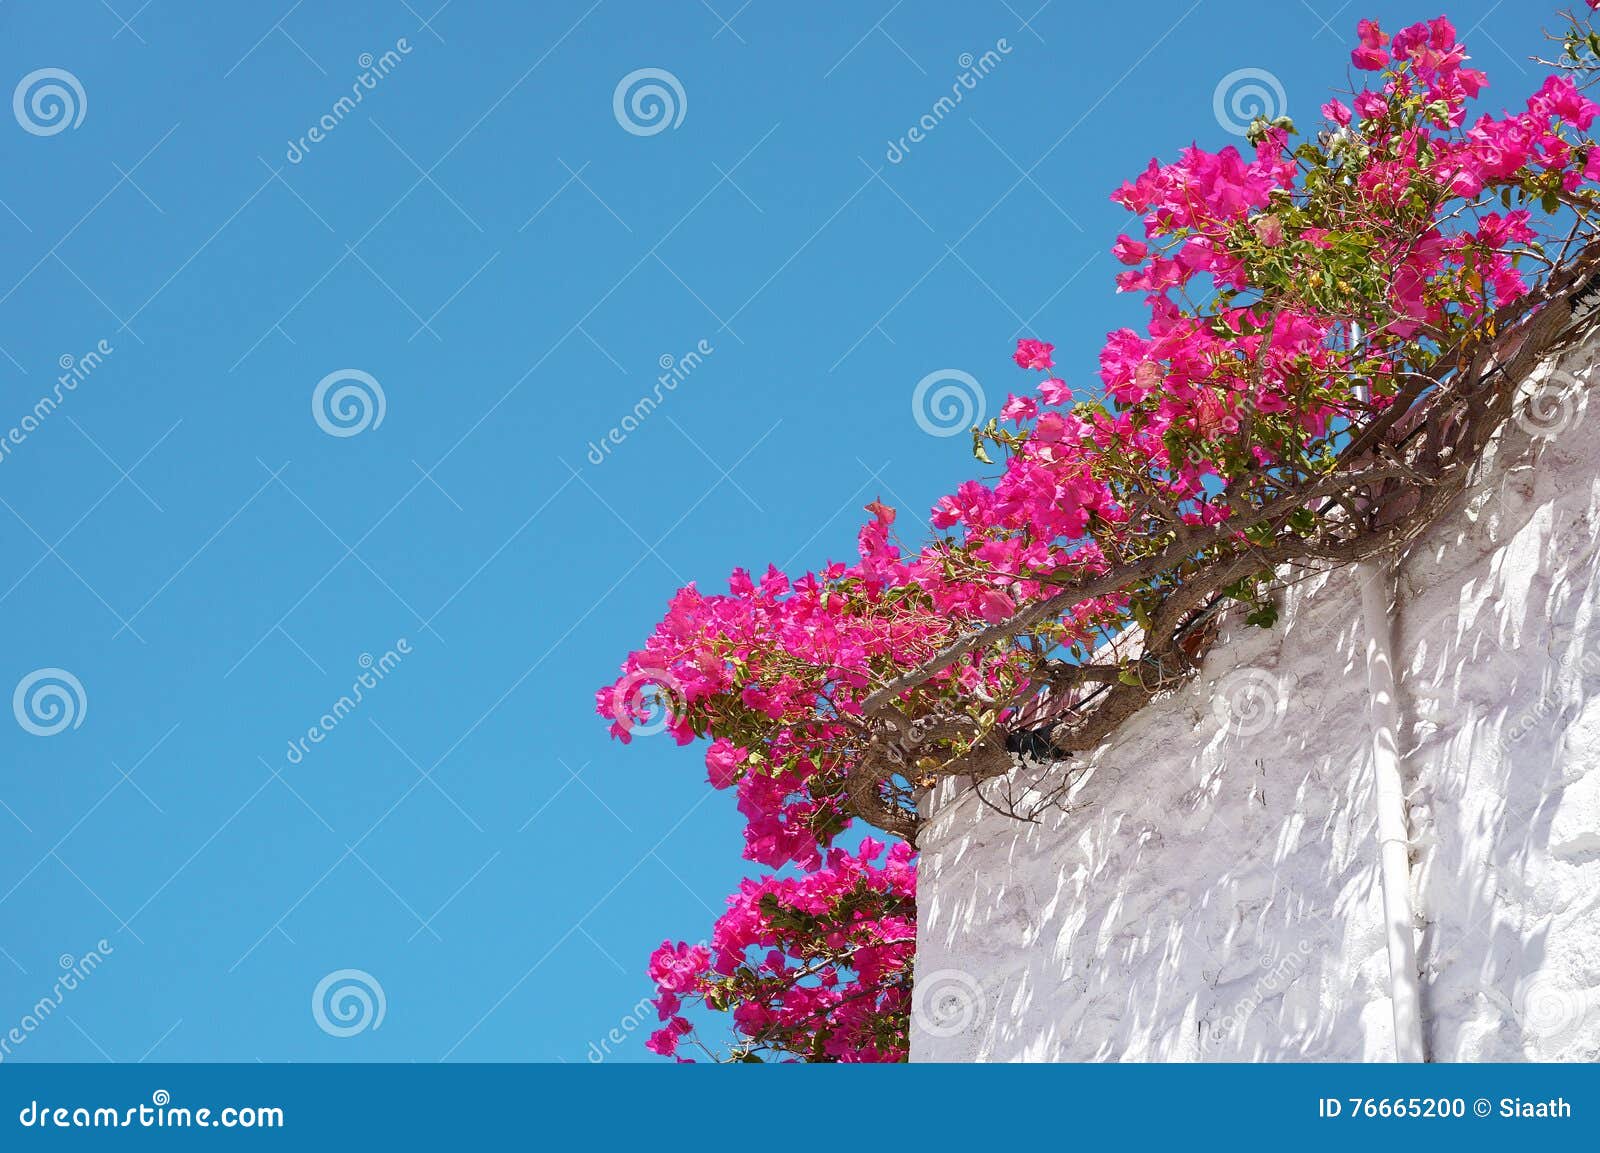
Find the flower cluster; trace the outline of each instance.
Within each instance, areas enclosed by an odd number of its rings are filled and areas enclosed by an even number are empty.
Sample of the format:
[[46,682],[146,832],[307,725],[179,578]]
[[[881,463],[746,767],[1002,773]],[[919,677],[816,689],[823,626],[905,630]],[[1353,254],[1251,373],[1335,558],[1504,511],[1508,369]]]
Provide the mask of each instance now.
[[910,1006],[912,958],[915,944],[915,869],[910,846],[901,842],[885,853],[885,844],[866,837],[854,855],[841,849],[829,850],[825,864],[805,875],[744,880],[717,923],[710,946],[663,943],[651,958],[649,972],[659,991],[655,1004],[665,1025],[651,1036],[646,1047],[664,1056],[673,1056],[693,1026],[682,1014],[685,999],[728,1010],[744,1039],[733,1055],[738,1060],[762,1060],[762,1053],[839,1062],[903,1061],[906,1056],[905,1018]]
[[[966,481],[931,510],[932,537],[910,550],[895,538],[896,511],[874,501],[851,559],[802,574],[734,572],[725,595],[680,589],[662,622],[597,701],[619,740],[644,716],[618,696],[643,676],[674,686],[672,731],[683,744],[704,736],[709,784],[736,792],[749,861],[786,872],[742,883],[706,946],[663,945],[650,962],[664,1022],[650,1048],[673,1055],[693,1029],[680,1010],[687,997],[732,1014],[740,1057],[774,1051],[807,1060],[903,1060],[915,924],[912,850],[866,841],[856,856],[830,846],[856,816],[902,836],[915,827],[914,794],[943,775],[992,776],[996,742],[1043,718],[1056,748],[1070,752],[1099,738],[1061,688],[1088,680],[1146,696],[1184,660],[1162,639],[1204,574],[1226,574],[1226,595],[1255,605],[1282,556],[1335,556],[1353,520],[1349,502],[1307,500],[1321,479],[1336,475],[1362,431],[1438,384],[1447,360],[1490,340],[1568,254],[1592,238],[1600,152],[1586,134],[1600,112],[1575,77],[1594,65],[1600,39],[1579,27],[1560,66],[1518,110],[1468,117],[1486,84],[1444,17],[1394,33],[1362,20],[1351,61],[1372,83],[1323,106],[1324,126],[1306,139],[1285,119],[1252,125],[1248,150],[1188,148],[1168,164],[1155,161],[1111,197],[1141,223],[1113,244],[1119,291],[1143,295],[1148,323],[1110,333],[1100,354],[1098,387],[1073,387],[1056,375],[1052,344],[1022,339],[1013,359],[1036,379],[973,436],[975,454],[995,475]],[[1134,664],[1101,668],[1095,652],[1138,625],[1148,637]]]

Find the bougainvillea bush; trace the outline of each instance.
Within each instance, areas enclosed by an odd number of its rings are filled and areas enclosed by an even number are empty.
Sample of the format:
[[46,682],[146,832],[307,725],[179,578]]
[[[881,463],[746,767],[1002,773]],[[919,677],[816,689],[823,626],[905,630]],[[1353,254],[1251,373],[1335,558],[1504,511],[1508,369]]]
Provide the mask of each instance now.
[[[709,785],[732,793],[746,821],[744,857],[772,872],[743,881],[702,944],[664,943],[648,964],[663,1024],[648,1046],[664,1056],[696,1052],[745,1060],[898,1061],[907,1058],[915,938],[917,795],[943,777],[960,776],[996,807],[1015,809],[1017,773],[1034,772],[1023,794],[1048,796],[1051,767],[1092,748],[1138,707],[1192,673],[1209,645],[1218,608],[1241,603],[1251,622],[1270,627],[1284,567],[1349,563],[1404,545],[1460,491],[1475,455],[1514,403],[1515,382],[1570,335],[1575,302],[1593,290],[1600,153],[1588,134],[1600,108],[1584,95],[1600,46],[1586,13],[1573,20],[1541,85],[1516,106],[1495,104],[1446,17],[1393,32],[1362,20],[1351,60],[1367,84],[1322,106],[1323,124],[1309,134],[1285,119],[1253,124],[1247,150],[1189,148],[1167,163],[1155,161],[1111,195],[1137,222],[1113,244],[1119,290],[1144,297],[1149,323],[1108,335],[1094,386],[1055,377],[1052,344],[1024,338],[1013,355],[1024,382],[973,440],[984,473],[937,502],[927,531],[903,543],[897,510],[873,502],[853,559],[799,574],[735,571],[724,594],[679,589],[661,623],[597,701],[618,740],[653,721],[686,745],[703,737]],[[705,1045],[684,1011],[693,1004],[732,1015],[732,1047]],[[893,837],[847,850],[834,842],[858,819]]]

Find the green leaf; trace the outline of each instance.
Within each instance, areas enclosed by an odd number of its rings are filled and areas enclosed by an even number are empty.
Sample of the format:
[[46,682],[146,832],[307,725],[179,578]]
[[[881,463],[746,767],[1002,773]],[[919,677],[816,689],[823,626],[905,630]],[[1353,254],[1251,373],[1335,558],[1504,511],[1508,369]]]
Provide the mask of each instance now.
[[1272,628],[1278,619],[1278,608],[1270,602],[1266,602],[1257,607],[1257,609],[1246,617],[1246,623],[1253,626],[1268,629]]

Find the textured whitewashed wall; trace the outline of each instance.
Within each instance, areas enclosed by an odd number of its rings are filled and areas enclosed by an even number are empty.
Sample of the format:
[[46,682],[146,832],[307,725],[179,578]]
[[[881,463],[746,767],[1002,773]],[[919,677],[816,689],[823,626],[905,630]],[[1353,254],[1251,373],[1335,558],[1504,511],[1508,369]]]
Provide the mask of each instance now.
[[[993,812],[953,785],[927,801],[932,819],[923,836],[913,1060],[1392,1060],[1394,1048],[1378,859],[1360,601],[1355,569],[1314,576],[1291,588],[1280,624],[1269,632],[1230,621],[1197,680],[1139,713],[1086,766],[1069,811],[1026,825]],[[1479,484],[1401,562],[1395,635],[1426,1049],[1430,1060],[1600,1060],[1600,546],[1600,405],[1582,389],[1600,352],[1594,343],[1529,381],[1525,407],[1485,460]]]

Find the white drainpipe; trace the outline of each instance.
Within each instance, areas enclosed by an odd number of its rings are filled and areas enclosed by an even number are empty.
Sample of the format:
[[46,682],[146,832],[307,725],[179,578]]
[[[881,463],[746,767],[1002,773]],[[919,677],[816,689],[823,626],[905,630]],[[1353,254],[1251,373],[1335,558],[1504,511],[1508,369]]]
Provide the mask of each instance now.
[[1410,894],[1409,846],[1402,773],[1397,741],[1399,717],[1392,651],[1393,638],[1394,566],[1387,557],[1361,563],[1356,570],[1362,593],[1381,875],[1397,1062],[1425,1061],[1420,1005],[1420,986]]

